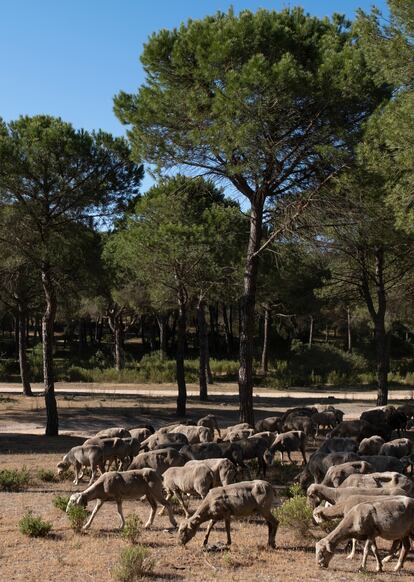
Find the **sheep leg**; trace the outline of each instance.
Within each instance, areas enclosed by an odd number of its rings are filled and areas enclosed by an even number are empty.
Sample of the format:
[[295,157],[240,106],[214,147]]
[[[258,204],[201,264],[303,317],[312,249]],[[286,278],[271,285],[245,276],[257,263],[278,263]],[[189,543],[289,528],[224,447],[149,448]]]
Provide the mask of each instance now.
[[89,481],[89,485],[91,485],[95,479],[96,475],[97,466],[94,464],[92,464],[91,467],[91,476]]
[[293,461],[290,455],[290,451],[287,451],[287,455],[289,460],[292,465],[293,463]]
[[[169,490],[166,496],[166,501],[168,501],[168,503],[173,496],[173,492]],[[164,504],[158,514],[160,516],[164,515],[165,513],[166,506]]]
[[163,506],[162,510],[167,509],[169,521],[174,528],[177,527],[177,523],[174,517],[171,506],[169,502],[168,497],[166,499],[162,494],[160,495],[155,496],[156,501],[162,505]]
[[365,547],[364,545],[363,555],[361,563],[359,570],[361,571],[366,569],[366,565],[369,551],[370,547],[370,540],[366,540]]
[[190,517],[190,514],[184,502],[181,491],[177,490],[175,493],[178,500],[184,511],[186,519]]
[[369,546],[376,560],[376,572],[382,572],[382,563],[379,555],[378,550],[376,543],[375,538],[373,539],[367,540],[367,544],[369,541]]
[[120,529],[123,529],[125,524],[125,521],[123,513],[122,500],[119,500],[115,503],[117,503],[117,510],[120,517],[121,522]]
[[409,537],[405,537],[402,541],[402,545],[397,565],[395,566],[394,571],[398,571],[402,568],[407,555],[410,550],[411,546]]
[[231,523],[229,518],[227,519],[225,519],[225,524],[227,540],[227,545],[230,546],[232,542],[231,541]]
[[263,510],[259,513],[266,519],[268,526],[268,546],[274,549],[276,545],[275,543],[275,539],[279,523],[273,515],[270,510],[268,511],[263,511]]
[[281,460],[280,461],[282,466],[284,464],[284,460],[283,456],[284,452],[282,451],[280,451],[281,456]]
[[352,547],[351,552],[347,557],[346,559],[354,559],[356,551],[356,544],[357,540],[354,538],[352,538]]
[[383,558],[382,562],[383,564],[388,562],[392,560],[395,556],[397,552],[401,547],[401,545],[400,540],[394,540],[391,547],[389,554],[388,554]]
[[156,512],[157,507],[157,503],[155,501],[151,496],[147,494],[147,499],[151,507],[150,515],[147,522],[144,526],[145,529],[148,529],[152,524],[154,520]]
[[215,520],[211,519],[209,523],[207,528],[205,536],[203,542],[203,547],[207,546],[208,541],[210,533],[217,520]]
[[[74,466],[75,478],[73,482],[76,486],[78,483],[80,478],[79,476],[79,472],[81,468],[81,464],[77,461],[76,460]],[[83,473],[82,471],[82,475],[83,477]]]
[[301,449],[301,451],[303,459],[303,465],[306,465],[307,463],[306,455],[305,450],[306,449]]
[[82,529],[85,530],[89,528],[96,514],[103,504],[104,502],[104,500],[100,499],[98,499],[96,504],[89,519]]

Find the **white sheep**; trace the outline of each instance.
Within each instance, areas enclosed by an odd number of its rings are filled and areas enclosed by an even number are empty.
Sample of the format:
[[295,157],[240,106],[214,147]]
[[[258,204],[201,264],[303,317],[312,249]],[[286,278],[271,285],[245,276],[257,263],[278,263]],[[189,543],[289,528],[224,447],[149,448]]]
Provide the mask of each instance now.
[[214,483],[213,487],[224,486],[234,483],[236,481],[237,469],[233,462],[226,458],[209,458],[211,459],[199,460],[194,460],[188,461],[185,465],[185,467],[190,466],[196,466],[200,464],[204,464],[207,465],[214,475]]
[[183,494],[192,495],[198,495],[203,499],[213,487],[215,478],[213,473],[205,463],[201,463],[193,466],[186,465],[182,467],[172,467],[166,470],[163,476],[163,484],[167,494],[168,501],[175,495],[183,509],[187,518],[190,515],[183,498]]
[[86,507],[89,501],[97,499],[97,502],[88,521],[83,527],[85,530],[89,528],[97,512],[106,501],[116,501],[121,523],[121,530],[125,524],[122,508],[122,502],[126,499],[139,499],[145,495],[151,507],[150,517],[144,527],[149,528],[153,522],[155,516],[158,502],[167,509],[169,520],[173,527],[177,525],[175,520],[169,503],[164,496],[161,478],[156,471],[149,469],[143,469],[120,472],[113,471],[105,473],[93,484],[89,486],[86,490],[80,493],[75,493],[71,495],[66,512],[73,505]]

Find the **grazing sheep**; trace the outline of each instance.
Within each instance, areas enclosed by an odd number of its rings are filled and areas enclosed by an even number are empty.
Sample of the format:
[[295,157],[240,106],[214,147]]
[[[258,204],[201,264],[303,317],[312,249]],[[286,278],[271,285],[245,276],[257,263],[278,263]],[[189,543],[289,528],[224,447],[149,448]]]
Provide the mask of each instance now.
[[350,438],[338,437],[331,437],[333,438],[328,438],[324,441],[316,452],[319,453],[326,453],[324,454],[342,452],[357,453],[358,446],[354,439]]
[[214,475],[214,483],[213,487],[224,486],[234,483],[236,480],[237,470],[234,464],[229,459],[223,458],[199,460],[192,460],[187,462],[185,466],[196,466],[200,464],[204,464],[207,465]]
[[353,420],[343,421],[332,430],[329,434],[330,437],[348,437],[355,438],[358,443],[364,439],[376,435],[382,436],[385,440],[390,440],[392,431],[385,421],[382,425],[374,425],[363,419],[359,420]]
[[410,496],[414,496],[414,482],[405,475],[395,472],[376,472],[378,473],[366,474],[355,474],[351,475],[346,479],[343,482],[339,487],[343,488],[350,487],[357,487],[370,488],[381,487],[388,488],[397,487],[402,489]]
[[334,505],[338,503],[342,503],[350,497],[357,495],[370,496],[384,496],[407,495],[403,488],[395,487],[386,488],[376,487],[364,488],[356,487],[336,488],[332,487],[328,487],[321,484],[313,484],[308,487],[306,494],[307,494],[309,505],[314,508],[324,501]]
[[312,477],[315,483],[321,483],[330,467],[341,464],[354,461],[359,461],[360,457],[356,453],[344,452],[339,452],[326,454],[324,453],[316,452],[311,456],[307,465],[299,476],[299,482],[302,487],[304,487]]
[[397,411],[401,412],[405,414],[407,418],[407,420],[410,420],[414,418],[414,402],[412,401],[410,402],[405,403],[397,408]]
[[214,438],[214,433],[212,429],[202,426],[196,426],[186,425],[180,424],[172,429],[169,433],[180,433],[186,436],[189,444],[193,444],[203,442],[212,442]]
[[376,472],[382,472],[391,471],[399,473],[403,473],[406,468],[408,463],[403,459],[399,459],[394,457],[390,457],[382,455],[366,455],[361,457],[361,459],[366,461],[371,464],[374,468]]
[[318,412],[317,408],[315,407],[293,407],[295,408],[288,409],[283,413],[282,418],[281,416],[283,422],[285,421],[288,416],[292,414],[296,414],[298,416],[306,416],[310,417],[314,414]]
[[84,445],[73,447],[63,458],[57,465],[57,469],[58,475],[62,474],[64,470],[68,469],[70,466],[74,466],[75,478],[73,482],[76,486],[84,474],[80,472],[83,466],[90,467],[91,471],[90,484],[94,481],[97,469],[104,473],[105,469],[105,461],[104,448],[99,445],[91,444],[93,445]]
[[394,406],[387,406],[383,407],[379,407],[365,411],[360,416],[361,420],[366,421],[377,427],[388,427],[390,437],[392,431],[396,430],[399,436],[401,436],[400,431],[406,428],[407,421],[407,417],[401,410],[397,410]]
[[134,438],[140,442],[144,441],[146,439],[150,436],[156,431],[151,431],[148,427],[144,427],[142,428],[129,429],[132,438]]
[[406,497],[395,497],[372,502],[364,502],[357,505],[350,510],[334,530],[316,544],[316,559],[320,567],[328,567],[331,559],[339,542],[352,538],[363,540],[369,540],[369,544],[366,544],[361,565],[361,569],[365,569],[369,547],[377,560],[377,572],[382,571],[382,563],[377,550],[375,538],[380,537],[391,541],[399,540],[403,543],[398,562],[393,571],[399,571],[402,567],[407,554],[410,548],[410,535],[414,535],[414,499]]
[[258,437],[256,435],[249,438],[236,441],[233,443],[240,447],[242,451],[242,455],[243,461],[257,459],[258,465],[260,470],[265,477],[266,473],[266,468],[265,453],[268,449],[268,443],[266,439]]
[[268,431],[262,431],[264,432],[259,432],[248,438],[262,438],[266,440],[268,447],[270,447],[273,443],[277,436],[277,435],[272,432]]
[[381,448],[384,443],[385,442],[383,438],[375,434],[374,436],[364,439],[360,442],[358,450],[358,454],[363,455],[378,455]]
[[144,527],[146,528],[150,527],[154,519],[158,503],[165,507],[167,510],[170,522],[176,528],[176,522],[172,513],[171,506],[164,496],[163,491],[161,478],[155,470],[147,469],[103,473],[96,482],[81,493],[75,493],[71,496],[67,507],[67,511],[72,505],[76,505],[86,507],[89,501],[97,499],[97,502],[88,521],[83,527],[84,531],[89,528],[96,514],[105,501],[115,501],[121,521],[121,528],[123,528],[125,523],[122,508],[122,503],[124,499],[139,499],[145,495],[151,507],[151,512],[148,520]]
[[282,424],[282,428],[283,432],[296,431],[300,431],[304,432],[307,437],[315,437],[315,426],[311,417],[299,415],[293,413],[288,415],[286,419]]
[[286,452],[289,460],[293,464],[290,453],[294,451],[300,451],[303,459],[303,463],[306,464],[306,453],[305,449],[306,437],[305,433],[301,431],[290,431],[288,432],[279,434],[266,454],[266,460],[269,464],[273,464],[273,459],[276,451],[279,451],[281,455],[281,464],[284,460],[283,456]]
[[372,465],[365,461],[353,461],[330,467],[327,472],[322,483],[323,485],[328,486],[338,487],[346,478],[352,474],[365,474],[372,473],[375,471]]
[[399,438],[383,444],[379,452],[379,455],[384,455],[394,457],[400,459],[406,456],[410,456],[413,452],[413,445],[412,441],[407,438]]
[[278,416],[268,417],[259,421],[255,425],[255,430],[259,433],[265,431],[275,432],[276,431],[281,432],[282,428],[281,417],[283,415]]
[[139,453],[140,447],[139,441],[133,438],[109,438],[93,437],[93,438],[86,440],[83,446],[88,445],[98,445],[103,447],[105,461],[109,462],[108,470],[113,462],[119,461],[119,469],[126,469],[127,465],[131,462],[132,458]]
[[130,437],[132,436],[130,432],[126,429],[122,427],[112,427],[114,428],[109,428],[102,430],[95,434],[95,437],[104,438],[125,438]]
[[201,426],[209,428],[213,431],[213,436],[216,429],[218,433],[218,435],[221,439],[221,433],[218,424],[216,416],[212,414],[207,414],[207,415],[201,418],[197,421],[197,426]]
[[237,441],[248,438],[254,435],[255,433],[254,429],[248,428],[250,429],[243,429],[227,430],[225,435],[224,437],[224,441],[228,441],[232,442]]
[[176,496],[185,513],[186,518],[190,515],[184,501],[182,494],[199,495],[203,500],[214,485],[215,476],[209,467],[203,461],[199,464],[191,466],[187,465],[180,467],[172,467],[166,470],[163,476],[163,482],[164,488],[167,492],[167,500],[168,502],[174,494]]
[[315,436],[319,436],[319,431],[321,428],[326,429],[333,429],[338,423],[337,415],[332,411],[324,411],[313,414],[311,417],[312,422],[316,428],[316,432]]
[[161,475],[170,467],[180,466],[184,466],[187,460],[186,458],[177,451],[171,448],[164,449],[161,449],[138,454],[133,460],[131,464],[129,465],[128,470],[148,468],[148,467],[156,471]]
[[227,534],[227,545],[231,545],[230,520],[232,516],[237,517],[247,516],[257,512],[264,517],[268,525],[268,546],[275,548],[275,539],[278,523],[271,511],[274,499],[273,488],[267,481],[256,480],[232,484],[224,487],[213,488],[204,499],[192,517],[183,521],[179,527],[179,542],[185,544],[193,538],[202,523],[210,520],[203,543],[203,547],[207,545],[211,530],[217,521],[224,520]]
[[243,462],[243,453],[241,447],[236,443],[228,441],[217,443],[203,443],[185,446],[180,449],[180,453],[189,460],[201,460],[213,458],[226,458],[235,464],[243,468],[246,468]]
[[160,447],[166,448],[172,445],[178,445],[183,446],[189,444],[187,437],[181,433],[158,433],[156,432],[141,443],[141,450],[153,450]]

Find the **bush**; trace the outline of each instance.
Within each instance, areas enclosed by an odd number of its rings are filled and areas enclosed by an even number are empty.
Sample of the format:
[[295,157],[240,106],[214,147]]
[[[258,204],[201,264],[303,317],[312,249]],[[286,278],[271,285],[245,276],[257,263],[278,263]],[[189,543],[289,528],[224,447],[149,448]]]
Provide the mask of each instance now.
[[309,531],[313,524],[312,515],[312,509],[308,504],[307,497],[302,494],[295,494],[292,498],[284,502],[282,506],[276,509],[274,514],[280,525],[293,530],[299,535],[305,537],[309,535]]
[[32,511],[28,511],[22,518],[19,522],[19,529],[21,533],[30,537],[46,537],[49,533],[52,528],[52,523],[44,521],[41,517],[33,515]]
[[66,509],[69,501],[69,496],[55,495],[52,500],[53,505],[58,509],[66,513]]
[[132,582],[148,576],[153,572],[154,562],[150,557],[150,550],[146,547],[142,545],[135,545],[135,546],[124,548],[121,552],[119,562],[115,570],[116,579],[120,582]]
[[15,492],[20,491],[29,485],[31,481],[31,477],[29,472],[24,466],[21,470],[11,470],[5,469],[0,471],[0,491]]
[[130,514],[125,521],[125,525],[122,533],[122,537],[127,541],[134,545],[138,544],[138,541],[141,535],[142,526],[142,522],[139,517],[135,514]]
[[70,525],[73,530],[78,533],[81,532],[82,528],[90,514],[84,507],[76,505],[72,505],[67,510],[66,514],[69,520]]
[[41,481],[46,482],[55,482],[59,481],[59,479],[55,472],[49,469],[42,469],[44,468],[37,470],[37,476]]

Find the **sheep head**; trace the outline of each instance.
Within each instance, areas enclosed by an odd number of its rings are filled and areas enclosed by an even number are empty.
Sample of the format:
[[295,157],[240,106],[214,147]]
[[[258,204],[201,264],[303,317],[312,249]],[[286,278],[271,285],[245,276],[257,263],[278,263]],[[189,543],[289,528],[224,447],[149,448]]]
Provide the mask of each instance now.
[[69,509],[72,506],[77,505],[81,505],[85,508],[87,504],[85,499],[82,493],[73,493],[70,497],[66,510],[67,513]]
[[58,475],[60,475],[66,470],[69,468],[69,463],[63,460],[61,462],[57,463],[57,471]]
[[328,568],[330,562],[334,554],[333,550],[329,542],[323,539],[316,543],[316,560],[319,567],[324,568]]
[[178,533],[179,541],[182,545],[186,545],[194,536],[196,532],[197,526],[188,519],[182,522],[179,527]]

